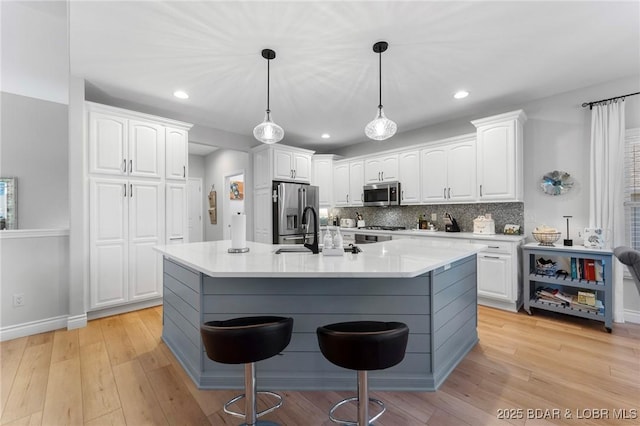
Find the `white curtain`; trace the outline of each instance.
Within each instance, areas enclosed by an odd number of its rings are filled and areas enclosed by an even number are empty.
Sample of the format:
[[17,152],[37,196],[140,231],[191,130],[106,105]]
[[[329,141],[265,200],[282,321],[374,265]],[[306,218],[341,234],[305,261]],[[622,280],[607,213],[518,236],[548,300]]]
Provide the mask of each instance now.
[[[600,228],[604,231],[607,244],[611,249],[625,244],[624,199],[624,151],[625,129],[625,103],[623,99],[592,106],[590,164],[591,177],[590,175],[589,227]],[[613,321],[618,322],[624,322],[623,292],[623,272],[622,265],[614,260],[613,277]]]

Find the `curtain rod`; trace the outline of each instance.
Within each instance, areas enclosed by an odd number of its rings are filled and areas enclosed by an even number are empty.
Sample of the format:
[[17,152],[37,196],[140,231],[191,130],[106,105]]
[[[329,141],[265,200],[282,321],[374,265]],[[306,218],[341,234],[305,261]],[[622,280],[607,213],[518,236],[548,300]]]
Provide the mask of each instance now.
[[590,102],[586,102],[582,104],[582,107],[587,107],[588,105],[591,110],[592,106],[599,103],[608,101],[613,100],[615,100],[626,97],[640,94],[640,92],[636,92],[630,94],[624,95],[602,100]]

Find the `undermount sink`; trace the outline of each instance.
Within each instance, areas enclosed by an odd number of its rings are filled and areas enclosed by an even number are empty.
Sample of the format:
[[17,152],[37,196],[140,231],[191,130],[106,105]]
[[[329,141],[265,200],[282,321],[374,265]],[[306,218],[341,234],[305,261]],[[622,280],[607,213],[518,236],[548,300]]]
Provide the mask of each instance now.
[[[290,246],[282,247],[275,251],[275,254],[290,253],[307,253],[312,254],[311,250],[301,245],[297,246]],[[358,246],[347,246],[343,248],[345,252],[358,253],[362,251]],[[322,252],[322,247],[320,247],[318,251]]]

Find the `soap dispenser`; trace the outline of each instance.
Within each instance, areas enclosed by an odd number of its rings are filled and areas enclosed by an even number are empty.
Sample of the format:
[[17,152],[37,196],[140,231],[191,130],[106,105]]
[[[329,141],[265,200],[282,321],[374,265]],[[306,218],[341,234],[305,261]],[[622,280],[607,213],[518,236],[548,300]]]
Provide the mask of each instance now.
[[337,248],[342,249],[343,245],[343,237],[341,233],[340,228],[338,227],[335,234],[333,238],[333,248]]

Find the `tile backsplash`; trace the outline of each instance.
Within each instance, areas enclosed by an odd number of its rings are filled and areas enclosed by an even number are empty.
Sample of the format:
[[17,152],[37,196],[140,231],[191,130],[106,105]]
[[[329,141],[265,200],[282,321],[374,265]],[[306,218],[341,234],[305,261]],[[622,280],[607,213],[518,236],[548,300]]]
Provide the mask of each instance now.
[[[333,208],[330,213],[341,218],[356,218],[356,212],[363,215],[366,225],[397,226],[403,226],[407,228],[415,228],[420,214],[427,220],[433,222],[438,230],[444,230],[444,213],[449,213],[457,222],[462,232],[473,232],[473,220],[481,215],[490,214],[495,223],[496,233],[502,234],[505,224],[512,224],[519,225],[521,234],[524,234],[524,203],[518,202],[511,202],[507,203],[484,203],[462,204],[434,205],[401,206],[385,207],[351,207]],[[437,214],[437,220],[433,221],[431,219],[433,213]]]

